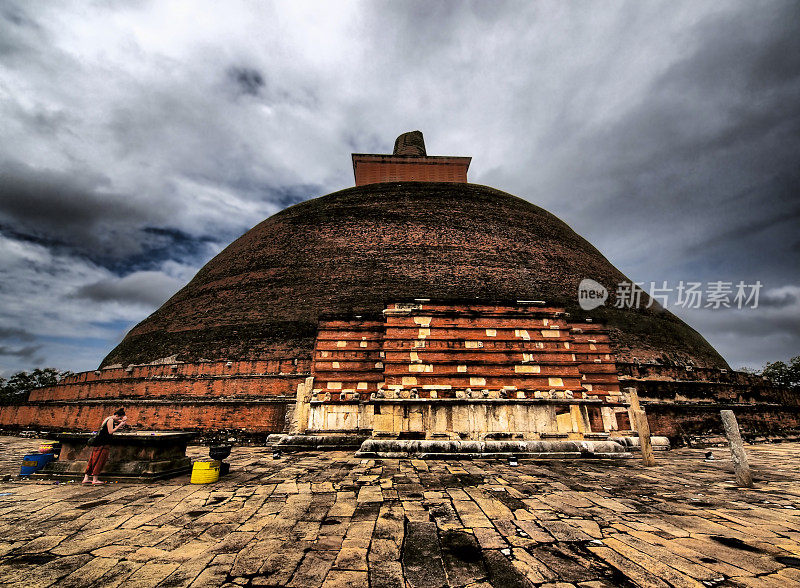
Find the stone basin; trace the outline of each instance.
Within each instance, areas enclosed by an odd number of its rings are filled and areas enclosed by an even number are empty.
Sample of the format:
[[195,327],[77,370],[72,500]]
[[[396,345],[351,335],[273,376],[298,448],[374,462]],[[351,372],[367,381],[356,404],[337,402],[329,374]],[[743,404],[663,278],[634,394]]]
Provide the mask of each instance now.
[[[108,442],[110,448],[108,460],[100,477],[101,480],[142,482],[173,477],[188,473],[191,468],[191,461],[186,455],[186,449],[189,442],[195,437],[195,433],[162,431],[116,432]],[[83,477],[92,449],[88,444],[93,434],[65,432],[47,435],[51,439],[60,441],[62,445],[58,460],[52,461],[40,472],[30,477],[58,479],[75,479]]]

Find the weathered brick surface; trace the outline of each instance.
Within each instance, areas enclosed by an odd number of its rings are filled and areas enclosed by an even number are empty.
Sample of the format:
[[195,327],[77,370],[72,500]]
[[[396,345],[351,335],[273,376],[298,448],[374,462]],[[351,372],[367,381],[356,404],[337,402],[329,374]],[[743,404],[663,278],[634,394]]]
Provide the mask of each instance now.
[[42,388],[31,391],[29,401],[67,401],[87,399],[180,397],[205,397],[222,398],[237,397],[294,396],[297,384],[309,374],[310,366],[309,361],[282,360],[278,361],[211,362],[132,366],[126,369],[112,368],[78,373],[66,378],[57,386]]
[[720,413],[721,408],[734,410],[743,435],[753,437],[784,434],[788,432],[800,430],[800,406],[790,406],[755,404],[703,404],[645,403],[648,420],[652,432],[678,440],[687,436],[720,435],[724,433]]
[[730,409],[734,411],[745,435],[758,436],[782,433],[800,429],[800,396],[785,388],[778,387],[758,376],[727,369],[699,368],[694,366],[631,362],[617,362],[616,367],[622,387],[634,387],[646,409],[651,429],[654,433],[677,439],[698,435],[719,434],[723,432],[719,410]]
[[771,403],[795,406],[800,405],[800,396],[786,388],[778,387],[761,377],[743,372],[726,369],[701,368],[681,365],[616,362],[616,366],[620,379],[637,387],[641,396],[653,401],[681,401],[700,402],[712,399],[718,402],[735,403]]
[[128,416],[130,425],[138,429],[149,430],[218,430],[235,428],[248,432],[268,433],[282,431],[284,427],[286,411],[290,403],[249,404],[243,402],[219,403],[195,403],[187,400],[155,404],[142,404],[121,400],[110,403],[90,403],[72,404],[50,403],[0,407],[0,425],[33,428],[91,430],[96,429],[106,417],[119,407],[124,407]]
[[[345,190],[290,207],[259,224],[210,261],[185,288],[139,325],[104,359],[104,365],[146,363],[173,355],[182,360],[287,357],[311,359],[319,318],[360,315],[378,318],[387,301],[422,299],[495,303],[519,300],[545,300],[548,304],[565,308],[578,323],[585,314],[577,306],[577,285],[588,276],[608,287],[612,304],[617,283],[627,279],[594,248],[555,216],[521,199],[487,187],[460,183],[401,182],[376,184]],[[692,361],[699,366],[729,367],[705,340],[678,318],[655,307],[637,310],[602,307],[588,314],[607,324],[614,352],[620,360]]]
[[396,139],[393,150],[393,155],[408,156],[427,156],[427,153],[424,141],[424,137],[421,131],[416,130],[401,134]]
[[32,391],[27,405],[0,407],[0,426],[60,428],[90,430],[118,406],[125,406],[131,423],[139,428],[156,429],[198,429],[213,430],[234,428],[256,432],[279,432],[284,429],[286,412],[295,402],[297,385],[309,374],[310,363],[306,361],[282,360],[278,361],[214,362],[132,366],[128,369],[110,368],[76,374],[67,378],[58,385]]
[[497,391],[502,398],[534,397],[536,391],[568,392],[577,398],[618,394],[619,388],[613,357],[605,327],[592,323],[571,324],[562,309],[527,305],[503,306],[422,302],[414,304],[395,303],[387,305],[384,322],[360,318],[321,321],[312,368],[315,400],[365,400],[378,389],[413,391],[422,398],[430,398],[435,389],[438,398],[455,398],[457,391],[474,390]]
[[437,182],[466,183],[470,158],[450,157],[398,157],[385,155],[365,155],[353,154],[353,163],[356,186],[387,182]]
[[[757,377],[732,370],[680,365],[615,361],[605,324],[570,321],[563,309],[553,307],[422,302],[407,314],[393,314],[399,305],[390,303],[387,317],[322,319],[317,334],[313,359],[290,359],[177,363],[109,368],[77,374],[65,379],[60,385],[32,391],[29,404],[21,407],[0,407],[0,426],[90,429],[118,403],[127,407],[150,429],[206,429],[235,428],[257,432],[279,432],[285,430],[287,411],[292,409],[298,385],[309,375],[315,376],[313,399],[331,402],[366,400],[377,390],[408,391],[427,399],[435,388],[438,398],[453,398],[458,390],[485,390],[506,398],[534,397],[538,390],[572,394],[576,398],[617,394],[621,387],[635,387],[647,408],[653,433],[676,437],[720,432],[718,412],[721,407],[735,409],[747,434],[766,434],[800,427],[798,397]],[[599,430],[599,414],[589,414],[593,430]]]
[[[720,432],[719,408],[734,408],[746,434],[759,435],[800,427],[800,409],[797,396],[748,374],[726,370],[649,363],[615,362],[604,324],[569,322],[562,308],[420,303],[414,313],[404,316],[390,315],[383,320],[349,318],[322,320],[316,341],[314,358],[248,361],[212,361],[108,368],[72,375],[59,385],[32,391],[29,404],[19,407],[0,407],[0,426],[91,429],[118,404],[126,406],[142,427],[161,429],[239,429],[257,432],[284,432],[287,410],[292,410],[298,384],[311,374],[315,377],[313,399],[333,401],[365,401],[379,389],[412,390],[426,399],[434,388],[439,398],[449,398],[466,388],[498,392],[500,397],[533,397],[537,390],[569,392],[576,398],[617,394],[621,387],[635,386],[648,411],[652,433],[679,439],[683,436]],[[593,430],[599,430],[599,414],[589,414]],[[524,369],[536,365],[538,371]]]
[[293,396],[302,377],[276,376],[234,376],[224,379],[213,378],[195,379],[138,379],[128,378],[120,380],[61,385],[35,390],[31,394],[31,401],[59,401],[93,399],[136,398],[216,398],[280,396]]
[[381,321],[356,319],[350,320],[329,320],[321,322],[315,347],[312,371],[314,378],[314,398],[319,399],[321,394],[330,394],[331,401],[355,400],[365,401],[384,383],[383,344],[384,323]]

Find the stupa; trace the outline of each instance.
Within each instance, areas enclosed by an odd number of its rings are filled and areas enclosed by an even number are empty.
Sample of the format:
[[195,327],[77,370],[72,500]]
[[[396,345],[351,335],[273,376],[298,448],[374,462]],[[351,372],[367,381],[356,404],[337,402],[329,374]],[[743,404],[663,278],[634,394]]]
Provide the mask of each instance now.
[[[416,131],[398,136],[393,154],[352,154],[356,186],[289,207],[252,228],[205,265],[189,283],[131,331],[95,371],[78,374],[53,387],[34,391],[26,405],[0,408],[1,425],[91,429],[110,405],[124,405],[131,419],[156,429],[235,430],[252,434],[285,433],[323,439],[339,437],[477,442],[603,439],[632,433],[623,387],[635,387],[647,407],[653,432],[673,437],[714,427],[720,407],[737,407],[744,427],[798,426],[798,412],[762,380],[733,370],[700,334],[642,293],[639,307],[615,306],[616,286],[630,280],[564,222],[531,202],[492,188],[467,182],[470,157],[427,156],[422,133]],[[592,279],[610,293],[607,302],[587,311],[579,306],[578,287],[583,280]]]

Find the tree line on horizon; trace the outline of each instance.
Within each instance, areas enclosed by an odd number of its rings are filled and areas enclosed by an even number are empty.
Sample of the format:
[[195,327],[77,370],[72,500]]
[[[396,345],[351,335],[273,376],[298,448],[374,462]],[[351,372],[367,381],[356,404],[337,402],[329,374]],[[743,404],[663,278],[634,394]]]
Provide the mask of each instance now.
[[55,368],[49,367],[44,368],[36,368],[30,372],[24,371],[16,372],[7,379],[0,377],[0,404],[19,404],[27,402],[30,391],[34,389],[54,385],[61,381],[65,377],[73,374],[71,371],[60,371]]

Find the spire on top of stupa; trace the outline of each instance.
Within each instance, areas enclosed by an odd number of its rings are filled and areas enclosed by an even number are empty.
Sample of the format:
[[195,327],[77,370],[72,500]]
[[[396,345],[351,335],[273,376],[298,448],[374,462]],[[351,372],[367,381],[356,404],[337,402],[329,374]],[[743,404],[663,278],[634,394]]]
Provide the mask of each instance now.
[[394,147],[393,155],[398,156],[427,156],[422,131],[416,130],[410,132],[404,133],[397,137]]
[[352,157],[356,186],[386,182],[432,182],[467,183],[467,172],[471,161],[471,157],[437,156],[428,156],[426,150],[422,131],[416,130],[401,134],[395,141],[393,154],[352,154]]

